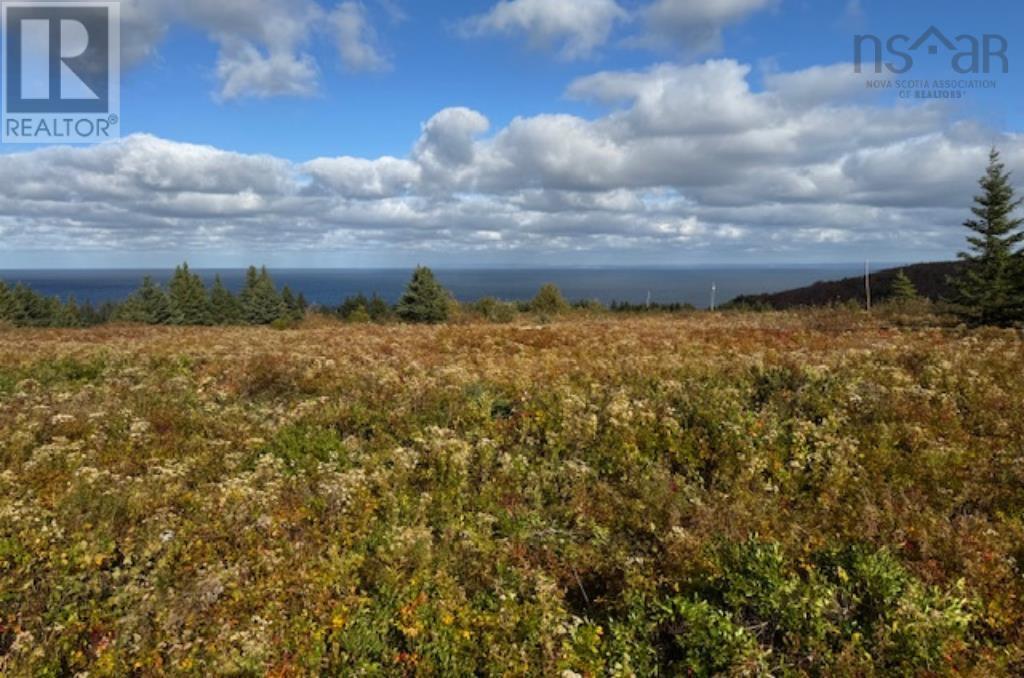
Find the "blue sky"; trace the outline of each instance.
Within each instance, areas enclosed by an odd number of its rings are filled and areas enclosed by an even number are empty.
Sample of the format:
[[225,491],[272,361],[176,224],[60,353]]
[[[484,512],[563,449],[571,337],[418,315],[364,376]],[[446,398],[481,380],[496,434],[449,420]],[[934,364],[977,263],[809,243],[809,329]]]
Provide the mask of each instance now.
[[[124,1],[121,141],[69,148],[0,147],[0,267],[167,265],[184,258],[206,265],[239,265],[253,261],[289,266],[434,265],[781,263],[935,259],[954,255],[963,235],[958,231],[989,145],[999,144],[1009,165],[1024,165],[1015,27],[1024,19],[1020,2],[991,0],[984,3],[768,0],[478,0],[461,2],[266,0]],[[961,77],[951,72],[947,56],[919,57],[913,70],[898,79],[986,78],[996,82],[991,91],[967,91],[957,101],[900,101],[892,90],[871,94],[849,64],[856,33],[920,35],[930,24],[952,36],[1004,32],[1009,43],[1010,73]]]

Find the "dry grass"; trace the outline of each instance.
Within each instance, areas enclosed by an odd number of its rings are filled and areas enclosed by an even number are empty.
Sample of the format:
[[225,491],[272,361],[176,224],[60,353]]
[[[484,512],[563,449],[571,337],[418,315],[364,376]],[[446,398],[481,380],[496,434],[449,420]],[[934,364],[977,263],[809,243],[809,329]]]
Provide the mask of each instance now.
[[1024,422],[1024,350],[1010,332],[884,326],[855,313],[810,313],[570,320],[549,325],[365,326],[312,321],[299,330],[102,327],[86,330],[0,330],[0,673],[14,675],[299,674],[507,674],[792,673],[1013,674],[1024,670]]

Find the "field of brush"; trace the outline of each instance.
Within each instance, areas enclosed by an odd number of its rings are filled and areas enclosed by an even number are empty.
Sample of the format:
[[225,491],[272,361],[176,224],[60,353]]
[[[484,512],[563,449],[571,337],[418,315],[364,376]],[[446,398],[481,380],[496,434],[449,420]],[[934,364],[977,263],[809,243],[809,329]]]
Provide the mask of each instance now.
[[314,324],[294,330],[108,327],[86,330],[0,330],[0,675],[548,675],[1022,675],[1024,654],[1024,344],[1013,332],[898,326],[844,311],[794,313],[567,319],[543,326],[473,324],[433,327]]

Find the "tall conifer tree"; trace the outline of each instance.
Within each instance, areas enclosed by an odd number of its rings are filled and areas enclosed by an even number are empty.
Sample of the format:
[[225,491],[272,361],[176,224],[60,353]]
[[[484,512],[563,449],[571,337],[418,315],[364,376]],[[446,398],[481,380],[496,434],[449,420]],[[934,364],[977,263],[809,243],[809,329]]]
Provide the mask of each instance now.
[[1024,311],[1021,277],[1021,257],[1017,249],[1024,237],[1020,229],[1024,220],[1013,217],[1022,200],[1015,198],[1009,175],[1000,159],[999,153],[994,147],[990,153],[988,169],[979,182],[983,193],[974,198],[973,217],[963,224],[974,233],[967,238],[971,251],[959,254],[965,262],[964,272],[954,281],[957,301],[966,320],[979,324],[1007,325],[1021,319]]

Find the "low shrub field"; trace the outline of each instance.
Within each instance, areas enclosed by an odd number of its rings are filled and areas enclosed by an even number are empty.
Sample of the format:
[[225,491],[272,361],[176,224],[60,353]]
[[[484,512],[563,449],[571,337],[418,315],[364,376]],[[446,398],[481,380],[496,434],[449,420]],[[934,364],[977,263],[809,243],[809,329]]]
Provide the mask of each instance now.
[[900,326],[848,310],[573,318],[546,324],[413,326],[310,323],[295,329],[104,326],[80,330],[0,329],[0,675],[396,676],[1022,675],[1024,670],[1024,345],[1012,331]]

